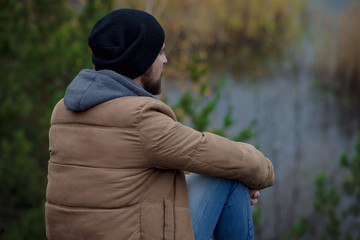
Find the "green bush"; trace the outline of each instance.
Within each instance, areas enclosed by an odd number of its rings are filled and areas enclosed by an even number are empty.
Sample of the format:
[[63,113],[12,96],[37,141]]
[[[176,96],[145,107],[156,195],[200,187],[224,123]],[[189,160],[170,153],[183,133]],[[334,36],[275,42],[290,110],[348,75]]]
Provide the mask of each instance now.
[[1,184],[0,193],[0,239],[45,239],[44,214],[44,208],[48,151],[48,134],[51,112],[57,101],[61,99],[67,86],[75,74],[84,67],[91,67],[90,58],[87,43],[87,36],[94,22],[112,7],[112,1],[87,1],[86,5],[81,12],[76,12],[68,7],[65,0],[57,0],[41,1],[33,0],[25,1],[9,0],[0,2],[0,33],[0,71],[1,75],[0,88],[0,180]]
[[[355,150],[354,156],[350,157],[346,154],[342,154],[339,163],[347,171],[347,175],[343,176],[341,184],[337,184],[331,183],[326,172],[321,172],[316,176],[314,181],[315,185],[315,198],[313,202],[314,211],[320,216],[320,220],[324,221],[325,224],[323,228],[320,228],[321,224],[317,222],[314,227],[309,225],[310,220],[305,217],[294,223],[291,231],[283,236],[282,240],[293,240],[300,239],[310,230],[320,233],[319,239],[323,240],[326,239],[336,240],[340,239],[353,240],[360,240],[360,134],[359,134],[354,146]],[[345,222],[349,224],[344,225]]]
[[245,141],[255,136],[253,129],[257,121],[253,120],[245,129],[241,130],[233,136],[227,136],[226,131],[228,129],[233,125],[234,121],[232,118],[232,106],[228,106],[228,110],[223,119],[223,125],[219,128],[211,128],[210,126],[212,114],[216,109],[216,107],[221,97],[221,91],[224,85],[224,81],[218,82],[215,87],[211,87],[207,77],[209,70],[208,66],[204,63],[205,59],[200,54],[196,54],[192,62],[188,63],[187,67],[190,83],[188,90],[185,91],[176,105],[172,106],[177,116],[178,121],[189,124],[195,129],[199,131],[208,131],[231,139],[235,141]]

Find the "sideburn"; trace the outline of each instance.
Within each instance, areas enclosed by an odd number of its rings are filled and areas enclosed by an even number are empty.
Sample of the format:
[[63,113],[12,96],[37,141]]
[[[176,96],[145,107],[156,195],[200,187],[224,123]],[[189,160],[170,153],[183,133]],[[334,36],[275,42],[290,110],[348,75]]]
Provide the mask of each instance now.
[[145,90],[153,95],[157,95],[161,93],[161,81],[162,75],[158,78],[160,79],[155,79],[153,75],[153,66],[151,66],[142,77],[141,81],[143,85]]

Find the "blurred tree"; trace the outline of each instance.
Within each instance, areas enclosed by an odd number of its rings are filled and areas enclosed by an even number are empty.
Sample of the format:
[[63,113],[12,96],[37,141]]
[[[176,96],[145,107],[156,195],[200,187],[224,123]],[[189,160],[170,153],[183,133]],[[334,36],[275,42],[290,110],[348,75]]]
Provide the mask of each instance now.
[[224,83],[223,81],[218,82],[216,86],[211,87],[207,79],[209,68],[205,63],[204,57],[200,54],[196,54],[193,60],[187,64],[187,71],[190,80],[187,89],[184,91],[177,104],[172,107],[179,121],[191,126],[195,129],[201,132],[208,131],[226,137],[235,141],[245,141],[250,139],[255,136],[253,128],[257,121],[253,120],[246,129],[239,130],[239,132],[233,136],[228,136],[227,131],[234,123],[232,116],[232,106],[229,106],[227,113],[224,117],[222,126],[219,128],[214,128],[210,126],[212,116],[221,97],[221,90]]
[[360,28],[358,24],[356,24],[360,22],[360,1],[355,1],[349,6],[341,16],[339,22],[339,35],[338,48],[338,57],[336,69],[336,76],[338,80],[337,86],[342,89],[344,93],[353,95],[357,96],[359,102],[360,100],[359,94],[360,90],[360,48],[359,44],[360,40]]
[[[282,237],[282,240],[299,239],[304,239],[303,237],[310,232],[312,239],[329,239],[336,240],[340,239],[353,240],[360,240],[360,133],[354,145],[355,153],[350,157],[344,153],[340,158],[339,164],[348,171],[342,178],[342,184],[334,184],[332,180],[328,178],[327,172],[320,172],[315,178],[315,198],[313,204],[314,209],[318,216],[314,218],[315,214],[311,217],[303,217],[294,223],[292,229]],[[312,219],[316,219],[316,223],[312,224]]]
[[33,0],[25,1],[9,0],[0,2],[0,33],[0,71],[2,78],[0,82],[0,149],[0,180],[1,184],[0,193],[0,239],[45,239],[43,208],[45,198],[46,170],[48,155],[48,133],[51,111],[56,102],[61,99],[67,86],[75,74],[82,68],[91,66],[86,38],[90,28],[98,18],[112,8],[112,1],[101,1],[89,0],[81,13],[77,13],[68,7],[65,0],[37,1]]
[[338,13],[335,13],[329,10],[321,9],[321,14],[315,15],[315,29],[314,33],[315,47],[315,69],[321,84],[325,87],[340,95],[342,100],[351,100],[350,102],[355,104],[355,108],[359,109],[358,106],[360,103],[360,53],[360,28],[358,22],[360,22],[360,1],[349,1],[346,8]]
[[249,1],[227,0],[184,0],[180,1],[172,0],[116,0],[116,7],[133,7],[145,10],[149,9],[164,27],[166,34],[167,51],[169,55],[169,67],[166,75],[186,76],[186,64],[192,60],[194,56],[199,50],[203,50],[209,55],[208,62],[213,70],[217,66],[223,67],[226,65],[234,70],[256,74],[261,70],[266,63],[264,59],[282,56],[286,50],[291,44],[302,32],[300,21],[305,9],[306,1],[298,0],[291,1],[281,0],[255,0]]

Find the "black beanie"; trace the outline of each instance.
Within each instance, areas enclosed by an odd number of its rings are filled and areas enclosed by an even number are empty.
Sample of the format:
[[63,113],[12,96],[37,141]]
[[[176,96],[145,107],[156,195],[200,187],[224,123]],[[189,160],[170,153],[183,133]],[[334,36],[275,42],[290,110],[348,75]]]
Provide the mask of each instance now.
[[157,57],[163,45],[165,37],[164,31],[156,19],[148,13],[143,11],[132,9],[118,9],[109,13],[99,20],[94,26],[88,38],[88,43],[93,53],[92,60],[96,70],[109,69],[133,79],[145,73],[151,66]]

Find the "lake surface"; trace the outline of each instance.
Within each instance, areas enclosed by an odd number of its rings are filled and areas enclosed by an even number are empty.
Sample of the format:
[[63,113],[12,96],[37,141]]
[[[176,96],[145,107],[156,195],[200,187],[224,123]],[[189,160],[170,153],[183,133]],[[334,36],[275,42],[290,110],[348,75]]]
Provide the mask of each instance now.
[[[248,126],[252,120],[256,118],[257,123],[254,129],[257,135],[249,142],[259,146],[260,150],[271,159],[275,167],[276,183],[273,187],[261,191],[261,198],[259,202],[261,209],[261,224],[256,230],[256,239],[278,239],[291,228],[292,222],[303,216],[311,216],[313,212],[312,204],[314,197],[314,178],[321,171],[328,171],[330,180],[338,183],[345,172],[339,165],[339,158],[342,153],[352,153],[354,142],[360,130],[360,111],[346,107],[333,94],[320,90],[317,86],[313,68],[314,56],[312,41],[305,37],[296,51],[295,69],[293,63],[283,63],[276,69],[274,74],[251,81],[241,76],[233,76],[230,72],[223,74],[227,83],[222,92],[222,97],[212,117],[212,126],[220,128],[229,105],[233,106],[233,117],[236,121],[228,132],[229,136]],[[178,85],[172,82],[166,82],[164,90],[170,104],[175,104],[181,95]],[[334,6],[340,2],[334,1],[331,6]]]

